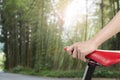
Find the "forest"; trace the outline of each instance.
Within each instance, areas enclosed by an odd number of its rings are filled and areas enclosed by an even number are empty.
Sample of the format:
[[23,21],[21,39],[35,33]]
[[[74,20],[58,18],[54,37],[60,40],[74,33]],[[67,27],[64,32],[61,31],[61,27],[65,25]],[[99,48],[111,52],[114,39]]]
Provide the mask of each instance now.
[[[4,43],[3,52],[5,53],[5,57],[6,59],[4,63],[4,69],[8,71],[17,67],[22,67],[26,69],[34,70],[36,72],[44,71],[45,70],[54,71],[58,70],[63,71],[78,71],[83,70],[86,64],[80,60],[76,59],[74,59],[65,52],[64,49],[65,46],[73,44],[73,43],[88,40],[92,37],[111,20],[119,10],[120,6],[120,4],[119,6],[120,0],[0,0],[0,43]],[[120,33],[119,33],[108,40],[99,47],[100,49],[115,50],[120,50]],[[119,64],[109,67],[112,69],[117,70],[115,71],[120,70],[120,66]]]

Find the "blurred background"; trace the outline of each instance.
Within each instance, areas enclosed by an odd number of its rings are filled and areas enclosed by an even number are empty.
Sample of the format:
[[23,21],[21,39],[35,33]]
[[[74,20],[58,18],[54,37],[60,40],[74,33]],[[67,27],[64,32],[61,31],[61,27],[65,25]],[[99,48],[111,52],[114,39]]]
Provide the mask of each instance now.
[[[63,49],[65,46],[70,45],[76,42],[79,42],[87,40],[94,36],[94,35],[110,21],[119,10],[120,6],[120,4],[119,6],[120,0],[0,0],[0,69],[6,71],[18,73],[29,74],[34,75],[58,77],[81,77],[83,73],[86,63],[76,59],[74,59],[66,53]],[[119,77],[120,72],[119,74],[118,70],[120,70],[120,65],[118,64],[107,68],[105,67],[101,67],[96,70],[95,76],[104,77]],[[100,49],[119,50],[120,50],[120,35],[118,32],[118,34],[114,36],[99,47]]]

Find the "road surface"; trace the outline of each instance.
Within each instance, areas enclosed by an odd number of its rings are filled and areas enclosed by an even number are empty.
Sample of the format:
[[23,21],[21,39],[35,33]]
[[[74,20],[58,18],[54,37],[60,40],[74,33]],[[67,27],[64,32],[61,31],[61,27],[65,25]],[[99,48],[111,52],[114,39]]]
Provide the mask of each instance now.
[[[82,80],[79,78],[53,78],[43,77],[31,76],[19,74],[8,73],[0,72],[0,80]],[[107,79],[101,78],[103,79],[99,78],[101,79],[92,79],[95,80],[119,80],[117,79]]]
[[19,74],[8,73],[0,72],[0,80],[81,80],[77,78],[73,79],[67,78],[53,78],[43,77],[31,76]]

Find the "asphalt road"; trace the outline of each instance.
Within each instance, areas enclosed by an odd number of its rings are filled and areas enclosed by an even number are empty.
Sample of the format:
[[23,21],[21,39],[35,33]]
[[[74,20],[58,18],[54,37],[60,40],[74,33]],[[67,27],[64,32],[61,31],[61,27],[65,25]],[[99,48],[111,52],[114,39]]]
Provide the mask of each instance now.
[[53,78],[43,77],[31,76],[19,74],[8,73],[0,72],[0,80],[81,80],[77,78],[72,79],[70,78]]
[[[53,78],[43,77],[31,76],[18,74],[8,73],[0,72],[0,80],[82,80],[79,78]],[[91,80],[120,80],[120,79],[109,79],[99,78],[95,78]]]

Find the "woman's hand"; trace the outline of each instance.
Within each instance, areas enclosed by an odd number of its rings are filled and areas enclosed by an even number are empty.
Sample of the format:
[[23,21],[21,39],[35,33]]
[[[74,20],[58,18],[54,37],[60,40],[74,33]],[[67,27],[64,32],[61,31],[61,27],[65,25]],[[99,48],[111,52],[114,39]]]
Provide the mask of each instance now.
[[68,52],[68,54],[72,55],[73,58],[77,58],[82,60],[82,61],[86,62],[85,56],[97,49],[99,47],[91,40],[83,42],[78,42],[70,46],[65,47],[67,52]]

